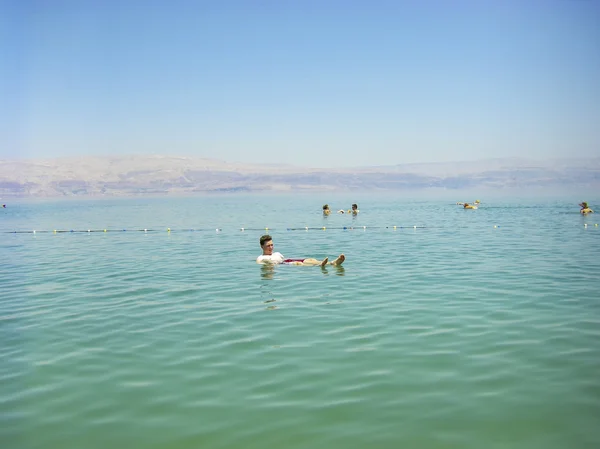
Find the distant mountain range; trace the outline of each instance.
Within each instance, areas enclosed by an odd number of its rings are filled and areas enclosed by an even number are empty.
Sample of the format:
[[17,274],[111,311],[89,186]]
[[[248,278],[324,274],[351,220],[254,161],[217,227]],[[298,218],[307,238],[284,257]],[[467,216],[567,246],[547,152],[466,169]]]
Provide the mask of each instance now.
[[600,158],[580,159],[554,159],[539,161],[517,158],[494,159],[466,162],[409,164],[348,168],[310,168],[285,165],[252,165],[201,158],[164,156],[142,156],[58,158],[41,160],[0,160],[0,197],[48,197],[86,195],[127,196],[147,194],[191,194],[199,192],[262,192],[266,191],[407,190],[439,188],[445,189],[564,188],[598,189],[600,185]]

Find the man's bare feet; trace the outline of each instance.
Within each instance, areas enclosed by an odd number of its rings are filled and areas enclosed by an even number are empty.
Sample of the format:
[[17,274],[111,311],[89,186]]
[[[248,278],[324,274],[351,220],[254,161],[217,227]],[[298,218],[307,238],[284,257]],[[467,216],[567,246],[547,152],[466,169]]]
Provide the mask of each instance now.
[[345,255],[343,254],[341,254],[338,258],[331,263],[332,265],[337,266],[341,265],[345,260]]
[[321,267],[325,267],[323,266],[327,265],[328,261],[328,257],[326,257],[320,264]]

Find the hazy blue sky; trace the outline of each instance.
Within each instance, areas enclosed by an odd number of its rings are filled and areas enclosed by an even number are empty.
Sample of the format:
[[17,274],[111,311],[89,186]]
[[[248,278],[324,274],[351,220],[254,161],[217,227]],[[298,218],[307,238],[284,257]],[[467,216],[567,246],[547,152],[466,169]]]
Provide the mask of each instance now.
[[600,0],[350,1],[166,1],[55,1],[0,0],[0,158],[120,154],[164,154],[209,157],[228,161],[286,163],[324,167],[483,159],[488,157],[527,156],[534,158],[593,156],[600,154]]

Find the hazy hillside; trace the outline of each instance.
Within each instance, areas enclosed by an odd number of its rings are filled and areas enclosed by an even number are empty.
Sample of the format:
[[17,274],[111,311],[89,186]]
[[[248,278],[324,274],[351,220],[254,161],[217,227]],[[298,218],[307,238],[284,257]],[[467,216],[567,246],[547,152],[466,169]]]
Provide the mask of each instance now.
[[121,196],[147,194],[182,194],[198,192],[320,190],[401,190],[431,188],[455,189],[476,188],[528,188],[532,187],[565,188],[579,187],[593,189],[600,187],[600,158],[573,160],[558,159],[542,161],[522,159],[493,159],[480,161],[365,167],[346,169],[322,169],[277,165],[249,165],[202,158],[159,156],[89,157],[40,160],[0,160],[0,197],[43,197],[85,195],[106,195]]

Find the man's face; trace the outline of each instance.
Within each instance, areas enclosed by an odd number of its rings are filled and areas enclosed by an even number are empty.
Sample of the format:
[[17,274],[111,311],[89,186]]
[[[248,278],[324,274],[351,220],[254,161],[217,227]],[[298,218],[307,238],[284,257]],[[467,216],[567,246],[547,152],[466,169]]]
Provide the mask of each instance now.
[[264,243],[262,247],[264,256],[265,255],[272,255],[274,246],[272,240],[269,240]]

